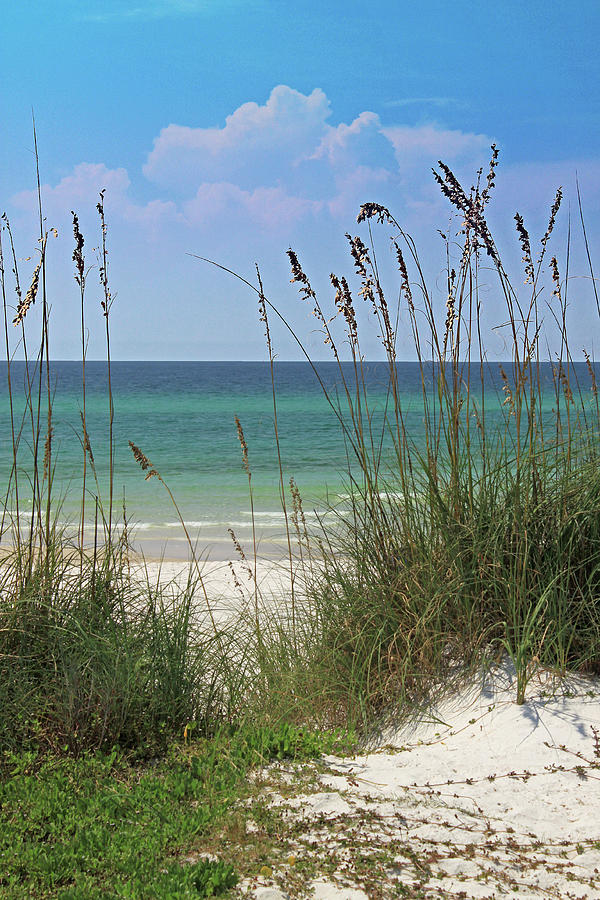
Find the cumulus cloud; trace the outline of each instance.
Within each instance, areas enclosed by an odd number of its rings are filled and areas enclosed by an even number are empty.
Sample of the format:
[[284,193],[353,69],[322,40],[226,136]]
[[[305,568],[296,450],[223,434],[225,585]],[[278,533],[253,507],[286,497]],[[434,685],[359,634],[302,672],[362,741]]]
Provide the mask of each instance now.
[[[126,221],[143,227],[149,233],[157,237],[163,225],[181,218],[173,201],[151,200],[144,204],[134,203],[129,194],[131,183],[128,173],[124,168],[110,169],[101,163],[81,163],[76,166],[71,174],[64,177],[54,186],[42,184],[42,201],[46,218],[58,223],[68,217],[71,210],[84,213],[94,209],[101,190],[106,192],[108,212]],[[37,208],[37,191],[29,190],[13,195],[12,202],[17,209],[27,213]]]
[[[64,177],[54,188],[46,184],[42,185],[42,196],[45,208],[50,212],[63,211],[83,203],[88,204],[95,198],[96,203],[99,192],[104,189],[114,198],[120,199],[124,197],[130,185],[130,180],[125,168],[109,169],[103,164],[80,163],[76,166],[71,174]],[[33,191],[23,191],[11,198],[15,206],[24,210],[29,210],[37,204],[37,193]]]
[[[339,219],[353,214],[364,199],[376,195],[391,202],[390,195],[410,183],[412,193],[429,195],[430,167],[440,156],[450,162],[467,163],[471,172],[485,161],[492,138],[430,124],[417,126],[383,126],[378,115],[371,111],[363,111],[348,123],[330,124],[331,110],[327,96],[319,87],[306,95],[284,84],[274,88],[265,103],[246,102],[232,112],[221,126],[199,127],[171,124],[159,133],[142,171],[150,181],[178,197],[188,221],[200,226],[220,215],[229,217],[236,209],[249,220],[265,227],[295,222],[322,209]],[[263,208],[266,201],[273,205],[270,212]]]
[[287,194],[284,190],[278,187],[259,187],[252,191],[246,191],[231,183],[207,183],[200,186],[194,199],[185,203],[183,209],[187,222],[192,226],[204,226],[221,219],[231,222],[242,214],[249,225],[256,224],[268,229],[279,229],[284,226],[290,226],[302,219],[321,210],[323,204]]
[[244,103],[228,116],[223,127],[195,128],[172,124],[163,129],[156,139],[143,170],[148,179],[164,187],[196,189],[202,183],[213,181],[234,181],[245,188],[256,187],[260,180],[268,179],[272,185],[278,178],[284,178],[287,170],[306,156],[311,155],[321,139],[330,110],[329,100],[321,89],[315,89],[307,96],[282,84],[274,88],[264,106],[253,102]]
[[[233,111],[220,126],[204,127],[170,124],[155,139],[142,171],[147,178],[145,203],[134,199],[129,176],[124,168],[109,169],[102,163],[80,163],[54,186],[43,185],[44,208],[51,218],[85,206],[93,210],[100,190],[105,189],[110,211],[124,222],[136,225],[157,237],[174,225],[194,231],[225,227],[235,221],[237,230],[247,227],[274,232],[314,219],[320,214],[347,224],[363,201],[378,200],[405,212],[428,218],[438,214],[442,201],[432,182],[429,166],[441,158],[452,164],[464,164],[468,176],[487,159],[490,137],[440,127],[434,124],[414,126],[384,126],[376,113],[365,109],[349,122],[331,123],[330,101],[319,87],[306,95],[286,85],[277,85],[264,103],[246,102]],[[14,197],[15,206],[32,210],[36,202],[35,192],[25,192]]]
[[485,135],[441,128],[433,124],[412,127],[408,126],[391,126],[383,128],[383,132],[394,148],[396,159],[400,167],[419,165],[423,168],[427,168],[439,159],[449,163],[458,160],[481,160],[487,154],[491,143],[491,138]]
[[[375,112],[364,110],[346,122],[335,122],[327,95],[318,88],[307,94],[279,84],[264,103],[248,102],[236,108],[222,124],[204,127],[170,124],[159,133],[149,151],[143,173],[108,167],[102,163],[81,163],[56,183],[43,185],[42,198],[49,226],[56,225],[70,243],[70,209],[80,213],[85,234],[98,235],[97,204],[99,191],[105,190],[111,259],[119,290],[127,295],[131,305],[121,307],[127,333],[141,334],[140,309],[153,308],[163,329],[169,329],[169,306],[163,302],[175,285],[186,299],[182,305],[186,334],[197,328],[197,293],[223,298],[226,290],[218,275],[203,273],[201,289],[184,253],[188,249],[221,261],[229,254],[232,267],[257,258],[266,275],[280,285],[287,246],[292,245],[312,258],[315,268],[324,272],[346,264],[344,231],[353,230],[359,205],[372,200],[388,206],[406,231],[413,235],[434,285],[445,264],[444,248],[436,229],[447,224],[453,210],[432,179],[430,168],[440,158],[450,165],[468,189],[479,166],[486,168],[492,137],[431,123],[414,126],[384,124]],[[511,252],[516,249],[517,268],[521,255],[514,233],[514,212],[522,212],[533,237],[543,233],[556,187],[562,183],[576,210],[575,173],[579,172],[589,236],[597,234],[600,223],[600,161],[592,159],[505,165],[501,157],[496,189],[488,213],[494,233]],[[12,197],[12,208],[21,211],[23,233],[36,221],[37,194],[27,190]],[[377,258],[393,284],[397,275],[395,256],[382,252]],[[230,329],[230,316],[215,311],[214,328]],[[65,285],[72,291],[72,266],[69,252],[65,257]],[[67,332],[72,324],[66,311],[57,310]],[[557,226],[557,239],[566,220],[566,201]]]

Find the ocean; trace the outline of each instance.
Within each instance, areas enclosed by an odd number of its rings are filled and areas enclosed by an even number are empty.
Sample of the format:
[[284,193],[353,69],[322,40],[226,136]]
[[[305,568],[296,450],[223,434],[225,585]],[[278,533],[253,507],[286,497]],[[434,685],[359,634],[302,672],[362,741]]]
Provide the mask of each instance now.
[[[146,481],[128,446],[130,440],[140,447],[169,486],[199,551],[226,557],[233,551],[227,529],[232,528],[243,545],[250,541],[252,530],[248,485],[234,418],[240,418],[248,448],[257,535],[264,549],[281,545],[285,536],[274,431],[274,411],[269,363],[257,362],[116,362],[111,363],[114,410],[114,518],[122,523],[124,505],[136,545],[153,555],[184,555],[182,525],[163,485],[155,478]],[[275,362],[277,417],[284,481],[294,478],[300,491],[307,520],[314,523],[327,505],[342,502],[348,491],[346,447],[340,425],[309,362]],[[67,524],[78,521],[81,498],[81,362],[52,361],[54,493],[62,502],[58,520]],[[87,521],[91,533],[97,492],[108,510],[108,391],[106,362],[87,361],[87,426],[98,475],[98,487],[88,473]],[[416,363],[398,363],[398,381],[406,430],[418,446],[424,438],[420,369]],[[385,362],[364,363],[364,372],[376,429],[381,428],[387,393],[388,368]],[[5,487],[9,482],[12,460],[6,362],[0,386],[0,480]],[[486,365],[488,417],[500,417],[504,400],[498,364]],[[31,424],[25,423],[19,452],[21,508],[27,511],[25,477],[31,470]],[[316,363],[317,372],[333,399],[343,390],[337,363]],[[15,361],[11,368],[17,418],[23,411],[25,364]],[[550,364],[543,364],[544,405],[548,413],[555,402]],[[589,395],[589,376],[585,364],[574,367]],[[345,378],[353,380],[353,365],[344,363]],[[392,443],[384,437],[383,451],[389,458]]]

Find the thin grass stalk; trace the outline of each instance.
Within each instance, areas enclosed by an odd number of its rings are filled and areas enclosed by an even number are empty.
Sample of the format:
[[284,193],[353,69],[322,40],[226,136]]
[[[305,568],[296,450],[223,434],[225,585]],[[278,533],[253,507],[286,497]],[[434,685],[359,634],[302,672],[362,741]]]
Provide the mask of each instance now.
[[[52,406],[49,351],[49,332],[48,309],[46,286],[46,248],[48,235],[44,230],[44,226],[39,163],[39,158],[35,120],[32,115],[33,132],[36,170],[37,195],[40,232],[40,240],[43,249],[41,275],[42,289],[42,356],[45,356],[47,407],[47,422],[43,469],[44,479],[47,485],[46,492],[45,537],[46,556],[48,553],[50,534],[50,525],[52,494],[50,474],[52,470]],[[49,559],[46,559],[46,575],[49,576]],[[42,362],[40,358],[40,379],[41,377]]]
[[[292,629],[294,644],[296,649],[296,609],[295,574],[285,489],[279,435],[274,365],[274,356],[262,279],[258,265],[256,266],[259,300],[259,317],[264,324],[269,360],[272,396],[274,433],[278,465],[280,498],[282,509],[284,515],[290,577],[290,590]],[[254,538],[254,518],[253,520],[253,540]],[[256,561],[255,563],[255,575],[256,573]]]
[[262,642],[259,615],[259,598],[257,564],[257,547],[255,521],[254,496],[252,486],[252,474],[249,463],[248,448],[241,423],[237,415],[234,418],[242,456],[243,467],[247,475],[251,517],[253,557],[253,568],[252,577],[254,585],[254,599],[255,627],[258,646],[261,646]]
[[598,314],[600,318],[600,300],[596,283],[596,278],[594,272],[586,229],[581,196],[578,176],[576,179],[576,185],[580,222],[582,230],[590,274],[591,281],[595,299]]
[[87,450],[89,443],[87,432],[86,397],[86,363],[87,345],[85,325],[85,285],[86,281],[85,260],[83,255],[84,239],[80,229],[77,215],[72,211],[75,246],[72,258],[76,266],[75,279],[79,287],[80,299],[81,344],[82,364],[82,406],[81,415],[83,434],[82,446],[83,454],[82,479],[82,492],[80,522],[80,573],[83,569],[86,488],[87,468]]
[[[12,355],[10,349],[8,326],[8,317],[5,276],[4,259],[1,228],[0,229],[0,282],[2,294],[6,358],[7,366],[7,382],[9,398],[12,450],[12,472],[14,479],[15,513],[16,519],[16,534],[13,534],[13,539],[16,539],[17,563],[18,567],[17,576],[20,583],[21,580],[21,565],[22,561],[21,546],[21,530],[19,496],[18,465],[17,451],[18,445],[16,437],[11,370]],[[15,532],[15,521],[13,517],[12,527]]]
[[101,236],[100,279],[104,294],[104,298],[101,302],[105,324],[105,332],[107,356],[108,393],[109,407],[109,509],[107,543],[110,548],[112,537],[112,520],[114,477],[114,440],[113,436],[114,418],[114,409],[111,374],[111,355],[109,317],[113,301],[108,282],[108,257],[106,241],[107,226],[105,221],[104,206],[104,189],[100,194],[100,200],[96,206],[100,217],[101,227]]
[[[15,282],[15,290],[17,298],[17,314],[13,320],[13,325],[20,326],[26,379],[26,389],[25,394],[26,404],[21,429],[29,412],[29,422],[31,427],[32,447],[36,446],[36,425],[33,400],[35,369],[31,373],[25,327],[25,318],[27,310],[30,304],[35,302],[37,278],[35,271],[31,286],[25,298],[23,298],[19,275],[19,270],[11,226],[8,218],[4,212],[3,217],[9,238]],[[29,534],[28,539],[27,565],[25,575],[26,581],[31,578],[34,554],[33,541],[37,511],[41,506],[41,501],[37,465],[34,464],[32,491],[32,499],[31,518],[28,530]]]

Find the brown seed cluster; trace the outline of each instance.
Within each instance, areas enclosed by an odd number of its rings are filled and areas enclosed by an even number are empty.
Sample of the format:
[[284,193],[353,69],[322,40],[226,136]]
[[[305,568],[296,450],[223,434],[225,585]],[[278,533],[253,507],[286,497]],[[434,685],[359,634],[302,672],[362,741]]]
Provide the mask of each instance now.
[[509,383],[508,377],[502,365],[500,365],[500,373],[502,378],[503,384],[503,391],[505,395],[505,399],[503,405],[509,405],[511,413],[514,412],[514,395]]
[[361,205],[359,213],[357,217],[357,224],[375,217],[379,224],[383,224],[387,221],[388,222],[393,223],[393,219],[388,209],[380,204],[369,202]]
[[91,464],[94,465],[94,458],[91,445],[86,427],[84,416],[82,411],[80,411],[80,415],[82,424],[83,434],[83,447],[84,451],[88,453]]
[[553,230],[557,214],[561,205],[563,194],[562,187],[558,187],[551,210],[548,226],[546,231],[541,241],[542,246],[544,249]]
[[331,283],[335,290],[335,296],[334,301],[337,309],[343,315],[347,325],[348,334],[351,344],[356,345],[358,338],[356,317],[351,294],[347,281],[345,277],[339,279],[335,274],[331,273],[330,278]]
[[50,470],[52,451],[52,441],[54,429],[51,423],[51,409],[50,407],[49,418],[49,423],[44,446],[43,471],[43,476],[44,480],[48,479],[50,475]]
[[104,211],[104,189],[100,193],[100,200],[97,205],[97,209],[100,217],[102,236],[102,255],[99,264],[99,273],[100,281],[104,291],[104,298],[101,302],[104,317],[108,319],[109,314],[113,299],[109,288],[106,256],[107,258],[106,242],[107,224],[106,226]]
[[142,469],[142,470],[147,472],[145,479],[148,480],[155,476],[160,478],[158,471],[153,467],[150,461],[141,450],[130,439],[129,444],[134,457]]
[[550,262],[550,266],[552,273],[552,278],[555,286],[553,292],[553,296],[557,296],[560,300],[561,296],[560,277],[557,260],[555,256],[553,256]]
[[35,302],[39,286],[39,277],[43,261],[43,255],[45,244],[45,238],[42,249],[42,255],[34,270],[30,287],[25,296],[18,304],[16,314],[13,320],[13,325],[16,326],[23,322],[29,309]]
[[491,191],[495,185],[496,168],[498,164],[499,151],[496,144],[494,142],[491,146],[492,154],[486,179],[486,187],[481,193],[481,199],[483,206],[489,202]]
[[558,374],[563,390],[567,404],[573,403],[573,396],[570,384],[569,378],[565,370],[561,361],[559,364]]
[[312,313],[322,326],[325,334],[324,344],[330,344],[337,359],[337,350],[333,341],[329,326],[332,319],[327,320],[321,308],[315,292],[312,287],[307,276],[301,266],[295,252],[290,248],[287,252],[290,261],[292,273],[291,283],[300,283],[299,291],[303,299],[310,300],[314,303]]
[[523,217],[517,212],[514,217],[516,223],[516,227],[523,253],[523,261],[525,264],[525,271],[526,277],[525,284],[533,284],[535,277],[535,273],[531,253],[530,238],[529,234],[524,224]]
[[71,211],[73,219],[73,230],[75,241],[75,247],[72,258],[76,265],[76,272],[75,279],[82,289],[85,283],[85,268],[83,252],[84,242],[84,238],[80,229],[78,217],[74,211]]
[[256,265],[256,269],[259,288],[259,299],[258,303],[259,313],[259,319],[265,326],[265,334],[269,356],[271,360],[273,356],[273,349],[271,339],[270,330],[266,306],[266,298],[264,292],[262,279],[258,265]]
[[487,186],[482,192],[478,188],[472,187],[469,196],[450,168],[439,159],[438,163],[443,175],[432,169],[434,177],[442,192],[464,217],[463,229],[469,239],[467,243],[472,250],[477,250],[480,245],[484,247],[489,255],[499,267],[500,258],[483,213],[483,208],[489,200],[490,191],[494,184],[498,153],[494,144],[492,150],[492,159],[488,175]]
[[242,453],[242,460],[244,468],[249,478],[251,477],[251,473],[249,465],[248,452],[248,448],[241,423],[237,415],[234,417],[236,426],[238,438]]
[[592,392],[596,397],[598,394],[597,381],[595,371],[591,362],[590,356],[584,347],[583,352],[585,358],[588,371],[590,375],[592,386]]
[[394,239],[393,243],[396,253],[398,263],[398,267],[401,275],[401,289],[404,293],[407,299],[408,305],[412,313],[414,313],[415,309],[409,281],[408,273],[406,264],[402,250],[398,243]]

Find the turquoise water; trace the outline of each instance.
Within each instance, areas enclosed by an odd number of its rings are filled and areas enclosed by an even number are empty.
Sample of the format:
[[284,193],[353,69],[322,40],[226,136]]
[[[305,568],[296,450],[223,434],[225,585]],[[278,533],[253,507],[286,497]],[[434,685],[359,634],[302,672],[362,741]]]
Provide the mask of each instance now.
[[[248,445],[258,534],[262,541],[278,541],[284,536],[284,520],[280,502],[270,370],[267,363],[229,362],[113,362],[112,368],[115,458],[115,516],[122,519],[123,496],[128,516],[141,543],[183,537],[176,513],[162,485],[156,478],[146,481],[128,446],[130,439],[142,449],[167,482],[199,547],[229,540],[226,529],[233,528],[243,542],[252,534],[247,475],[243,468],[234,417],[239,415]],[[322,509],[326,498],[335,503],[346,494],[346,452],[341,430],[309,363],[277,362],[275,366],[278,423],[285,484],[293,475],[299,487],[308,519],[316,519],[312,509]],[[77,521],[81,499],[81,362],[52,362],[51,379],[53,394],[53,452],[56,468],[54,491],[63,498],[61,521]],[[104,507],[108,509],[108,403],[106,363],[87,362],[87,421]],[[406,428],[417,445],[424,438],[420,375],[416,363],[398,363],[398,379]],[[8,396],[5,374],[0,387],[0,479],[7,486],[12,463]],[[363,368],[376,423],[380,425],[387,392],[387,364],[370,362]],[[487,370],[489,414],[500,416],[502,400],[497,365],[490,364]],[[319,363],[316,369],[333,396],[342,388],[336,363]],[[31,468],[31,425],[25,425],[19,453],[22,480]],[[24,365],[16,362],[12,365],[13,391],[17,407],[23,410]],[[93,517],[95,486],[88,473],[88,525]],[[585,366],[577,369],[583,385],[589,385]],[[549,387],[552,381],[550,365],[544,367],[544,377]],[[343,369],[350,382],[354,376],[350,363]],[[552,389],[546,393],[548,410],[554,402]]]

